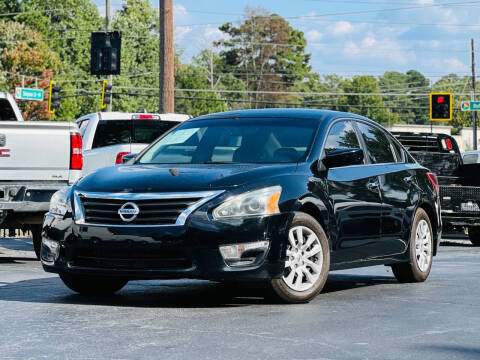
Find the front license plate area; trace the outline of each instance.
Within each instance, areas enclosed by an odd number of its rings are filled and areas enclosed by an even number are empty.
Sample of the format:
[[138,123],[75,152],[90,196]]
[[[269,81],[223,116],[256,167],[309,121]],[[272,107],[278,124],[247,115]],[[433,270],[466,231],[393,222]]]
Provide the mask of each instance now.
[[464,203],[461,203],[461,210],[467,212],[480,212],[480,208],[478,204],[474,202],[468,202]]

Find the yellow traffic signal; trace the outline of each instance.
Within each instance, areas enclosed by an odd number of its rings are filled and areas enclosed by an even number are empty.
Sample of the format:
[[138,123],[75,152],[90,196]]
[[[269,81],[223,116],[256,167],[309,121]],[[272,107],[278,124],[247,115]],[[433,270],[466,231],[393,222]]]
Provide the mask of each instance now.
[[102,92],[101,105],[101,109],[105,109],[110,102],[111,102],[111,98],[112,94],[111,91],[113,86],[108,84],[108,80],[104,80],[102,86]]
[[50,81],[49,90],[48,111],[50,114],[54,114],[56,109],[60,108],[60,102],[61,98],[59,94],[61,90],[61,88],[60,87],[55,85],[57,83],[54,81]]

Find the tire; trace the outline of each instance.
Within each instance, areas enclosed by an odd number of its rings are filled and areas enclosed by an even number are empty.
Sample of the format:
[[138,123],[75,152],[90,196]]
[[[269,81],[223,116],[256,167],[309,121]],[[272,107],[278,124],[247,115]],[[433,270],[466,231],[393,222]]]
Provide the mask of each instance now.
[[397,280],[402,283],[408,283],[423,282],[429,277],[433,259],[433,246],[434,241],[432,228],[430,220],[426,212],[420,208],[416,212],[412,226],[409,249],[410,261],[406,263],[395,264],[391,266],[394,275]]
[[73,291],[85,296],[106,296],[111,295],[123,288],[128,282],[126,279],[105,278],[92,276],[83,276],[67,274],[60,274],[60,277],[66,286]]
[[40,226],[35,226],[30,229],[30,230],[32,234],[32,240],[34,249],[37,259],[40,259],[41,246],[42,242],[42,227]]
[[328,239],[321,225],[312,217],[306,213],[296,212],[289,231],[287,243],[287,258],[285,264],[285,273],[281,279],[271,279],[271,294],[278,300],[285,303],[302,303],[307,302],[314,298],[323,288],[327,279],[330,266],[330,252]]
[[468,235],[470,240],[474,247],[475,246],[480,246],[480,227],[469,227],[468,230]]

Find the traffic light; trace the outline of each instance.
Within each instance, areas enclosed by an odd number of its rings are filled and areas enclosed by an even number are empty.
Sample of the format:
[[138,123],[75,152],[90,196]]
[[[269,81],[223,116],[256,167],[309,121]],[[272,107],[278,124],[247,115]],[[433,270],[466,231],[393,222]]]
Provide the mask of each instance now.
[[56,109],[60,107],[61,96],[60,98],[61,87],[54,85],[57,83],[53,81],[50,82],[49,91],[49,97],[48,110],[50,114],[54,114]]
[[430,93],[430,121],[448,121],[452,120],[453,108],[453,100],[452,93]]
[[91,75],[120,75],[121,43],[121,33],[117,31],[111,32],[95,32],[91,33]]
[[109,85],[107,80],[104,80],[103,83],[102,88],[102,92],[101,109],[105,109],[107,106],[107,105],[111,103],[112,97],[112,86],[110,83]]

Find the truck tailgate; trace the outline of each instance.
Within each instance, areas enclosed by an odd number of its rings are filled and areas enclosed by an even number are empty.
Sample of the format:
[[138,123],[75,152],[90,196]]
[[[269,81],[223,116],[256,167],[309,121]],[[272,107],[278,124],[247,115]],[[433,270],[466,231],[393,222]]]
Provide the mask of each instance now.
[[0,153],[0,181],[30,181],[34,180],[41,181],[68,181],[70,171],[70,132],[76,130],[76,125],[71,123],[41,122],[31,121],[27,122],[0,122],[0,149],[8,150]]

